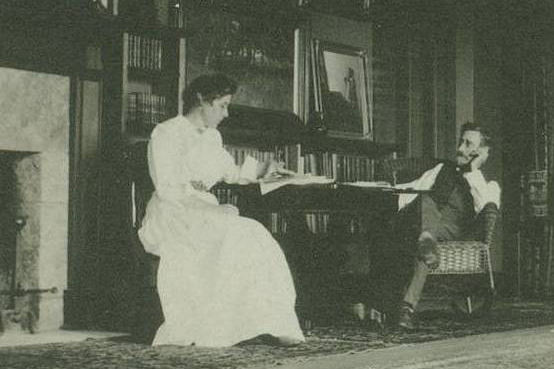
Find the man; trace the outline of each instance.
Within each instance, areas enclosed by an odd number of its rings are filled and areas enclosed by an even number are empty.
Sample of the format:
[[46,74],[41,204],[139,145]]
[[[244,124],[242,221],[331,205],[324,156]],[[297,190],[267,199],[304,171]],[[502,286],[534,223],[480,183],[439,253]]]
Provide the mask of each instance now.
[[[400,308],[398,325],[406,329],[414,329],[413,317],[423,289],[429,270],[437,266],[439,260],[436,248],[436,241],[458,240],[466,238],[472,231],[473,221],[487,203],[492,202],[498,207],[500,202],[500,189],[497,183],[493,181],[487,182],[480,169],[487,160],[491,149],[491,138],[481,126],[468,122],[462,126],[456,159],[456,163],[448,162],[441,163],[426,172],[418,179],[410,183],[397,185],[398,188],[413,188],[417,190],[431,190],[428,194],[420,195],[420,225],[417,236],[417,243],[418,247],[413,275],[404,295],[402,304]],[[418,196],[413,194],[402,194],[399,198],[399,207],[403,213],[410,212],[415,208],[414,201]]]

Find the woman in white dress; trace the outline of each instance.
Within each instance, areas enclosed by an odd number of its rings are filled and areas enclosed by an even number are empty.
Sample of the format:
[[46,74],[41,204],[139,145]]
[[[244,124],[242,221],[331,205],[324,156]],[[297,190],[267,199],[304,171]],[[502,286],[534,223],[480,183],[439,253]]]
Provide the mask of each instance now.
[[[168,344],[207,346],[227,346],[258,337],[272,337],[271,342],[284,345],[301,343],[304,339],[294,308],[296,295],[288,265],[280,247],[268,231],[257,221],[239,216],[237,208],[231,205],[220,205],[215,197],[207,190],[220,181],[232,183],[238,181],[239,169],[223,147],[221,137],[216,127],[228,114],[227,108],[236,89],[234,82],[221,74],[196,78],[183,92],[184,114],[161,123],[153,130],[148,150],[149,171],[156,189],[148,205],[139,235],[146,250],[160,256],[157,285],[165,320],[154,338],[153,345]],[[258,163],[258,176],[275,169],[274,165]]]

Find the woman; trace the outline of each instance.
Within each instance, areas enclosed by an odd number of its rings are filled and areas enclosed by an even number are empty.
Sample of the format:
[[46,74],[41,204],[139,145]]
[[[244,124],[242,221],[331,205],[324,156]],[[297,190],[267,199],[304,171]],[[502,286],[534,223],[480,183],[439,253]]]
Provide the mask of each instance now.
[[[228,346],[260,336],[273,338],[272,342],[283,344],[295,344],[304,340],[294,309],[296,295],[288,266],[279,245],[261,224],[251,219],[238,216],[238,209],[231,205],[219,205],[216,198],[206,190],[221,180],[232,183],[239,179],[239,170],[223,147],[221,137],[216,127],[228,114],[227,108],[236,89],[235,83],[223,75],[197,77],[183,92],[184,116],[177,116],[158,125],[152,133],[148,151],[149,171],[155,187],[155,192],[148,205],[139,236],[147,251],[159,255],[158,290],[162,305],[165,321],[156,334],[153,344],[173,344],[207,346]],[[275,166],[259,163],[257,176],[266,175]]]

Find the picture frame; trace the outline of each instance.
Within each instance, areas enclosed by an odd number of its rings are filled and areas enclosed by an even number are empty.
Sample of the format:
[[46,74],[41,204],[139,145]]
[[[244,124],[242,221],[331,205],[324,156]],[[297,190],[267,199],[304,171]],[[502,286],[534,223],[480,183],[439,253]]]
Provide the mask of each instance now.
[[367,52],[359,48],[322,41],[315,38],[312,43],[312,66],[314,98],[314,113],[319,115],[329,136],[371,140],[373,136],[371,93],[368,75],[368,68],[369,64]]
[[187,69],[186,74],[189,81],[202,74],[224,73],[238,82],[239,88],[233,99],[233,104],[247,107],[291,112],[295,110],[297,86],[297,63],[296,56],[298,24],[294,21],[286,22],[277,19],[270,21],[265,18],[256,17],[235,12],[220,12],[209,9],[192,9],[188,12],[185,28],[189,35],[187,42]]

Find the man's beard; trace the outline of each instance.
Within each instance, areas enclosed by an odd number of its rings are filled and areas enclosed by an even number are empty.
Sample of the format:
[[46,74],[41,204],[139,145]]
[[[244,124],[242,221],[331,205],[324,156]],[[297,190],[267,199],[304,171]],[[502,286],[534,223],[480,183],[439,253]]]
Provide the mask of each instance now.
[[[466,155],[461,154],[457,154],[456,159],[456,163],[459,165],[464,165],[470,162],[470,158],[465,156]],[[461,158],[462,160],[462,161],[460,160]]]

